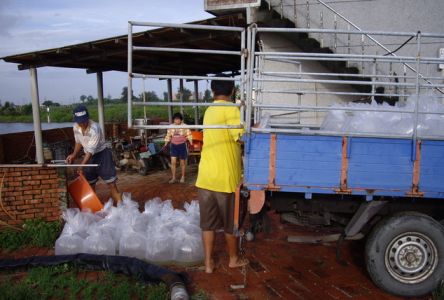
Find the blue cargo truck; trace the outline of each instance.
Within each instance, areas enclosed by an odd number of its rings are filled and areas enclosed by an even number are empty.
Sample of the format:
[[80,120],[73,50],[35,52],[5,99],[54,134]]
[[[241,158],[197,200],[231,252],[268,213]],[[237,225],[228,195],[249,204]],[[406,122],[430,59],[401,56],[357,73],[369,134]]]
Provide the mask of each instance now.
[[[286,43],[284,39],[295,41],[304,33],[314,36],[331,34],[336,38],[339,32],[313,29],[283,28],[264,28],[251,25],[249,61],[247,65],[246,128],[244,156],[244,194],[248,195],[250,212],[262,214],[266,206],[284,215],[287,220],[302,224],[309,223],[319,225],[342,224],[343,232],[338,240],[362,238],[366,239],[365,260],[368,272],[375,284],[386,291],[403,296],[415,296],[427,294],[437,288],[444,278],[444,133],[439,131],[444,113],[442,79],[421,74],[424,67],[436,64],[440,61],[421,56],[421,40],[426,43],[427,38],[442,39],[442,35],[416,33],[415,47],[410,47],[411,56],[406,55],[401,58],[390,52],[381,55],[377,52],[353,54],[350,44],[344,45],[344,55],[320,49],[308,53]],[[324,128],[325,120],[336,109],[342,109],[361,131],[334,125],[334,130]],[[359,32],[364,37],[376,36],[387,41],[395,41],[394,36],[409,36],[405,33]],[[339,96],[349,99],[341,107],[323,104]],[[383,128],[370,118],[382,116]],[[359,60],[355,75],[351,74],[351,67]],[[351,102],[370,103],[366,106],[350,105]],[[344,31],[350,41],[351,31]],[[375,123],[365,127],[366,121]],[[437,106],[431,109],[433,100]],[[407,120],[400,128],[396,126]],[[433,98],[423,98],[427,94]],[[255,221],[262,219],[256,215]]]
[[439,221],[444,219],[444,141],[422,140],[415,143],[411,140],[401,139],[261,133],[254,133],[246,138],[244,185],[252,195],[250,201],[261,201],[265,198],[277,212],[296,212],[309,222],[326,225],[341,222],[344,226],[344,239],[364,232],[366,240],[365,258],[368,271],[374,282],[382,288],[393,293],[406,296],[421,295],[432,291],[444,277],[444,230]]

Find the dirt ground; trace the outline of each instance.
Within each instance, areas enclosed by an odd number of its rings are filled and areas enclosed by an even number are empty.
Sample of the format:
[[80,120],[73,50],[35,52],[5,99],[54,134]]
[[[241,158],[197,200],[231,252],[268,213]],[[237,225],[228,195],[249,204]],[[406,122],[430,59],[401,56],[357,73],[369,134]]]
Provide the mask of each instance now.
[[[347,266],[337,263],[335,254],[336,248],[334,243],[314,245],[289,243],[285,239],[290,235],[310,235],[317,234],[321,235],[331,233],[330,229],[309,229],[294,225],[280,223],[280,217],[276,213],[270,212],[271,225],[272,229],[270,233],[262,233],[257,235],[254,241],[245,243],[246,256],[251,262],[246,269],[247,285],[245,289],[232,290],[230,286],[243,283],[242,269],[228,269],[228,260],[225,250],[225,244],[222,232],[217,234],[215,251],[216,267],[215,274],[205,274],[199,267],[182,267],[172,266],[174,270],[187,272],[191,280],[189,288],[192,293],[203,290],[213,299],[374,299],[402,299],[388,294],[376,287],[370,279],[366,271],[363,257],[364,247],[363,241],[344,241],[342,248],[343,259],[347,262]],[[168,184],[169,176],[169,171],[156,171],[144,176],[134,173],[119,173],[119,180],[118,185],[121,191],[131,193],[133,200],[138,200],[141,204],[154,197],[160,197],[164,200],[171,199],[175,208],[182,208],[185,201],[190,201],[196,199],[196,189],[194,185],[197,169],[195,165],[189,167],[189,174],[185,184]],[[54,249],[36,248],[27,248],[10,253],[0,252],[0,258],[14,258],[38,255],[54,255]],[[99,183],[97,187],[97,195],[105,202],[109,197],[109,193],[105,184]],[[432,299],[430,296],[417,299]]]
[[[270,212],[272,231],[266,234],[262,233],[257,235],[255,241],[245,243],[246,255],[251,264],[246,268],[247,278],[247,285],[246,289],[232,290],[230,286],[243,283],[243,275],[240,269],[228,269],[228,260],[226,255],[224,238],[222,233],[217,234],[215,251],[215,255],[217,267],[214,274],[206,274],[198,268],[178,268],[178,270],[188,272],[192,281],[190,288],[193,291],[205,290],[214,299],[369,299],[402,299],[388,294],[376,287],[370,279],[366,271],[363,257],[364,249],[364,241],[344,241],[342,248],[343,258],[347,263],[346,267],[336,262],[336,250],[335,243],[330,244],[314,245],[287,243],[286,239],[288,235],[326,234],[330,233],[328,229],[309,229],[294,225],[281,223],[278,214]],[[126,173],[119,176],[119,188],[125,192],[131,192],[133,199],[143,202],[157,196],[164,200],[171,199],[176,208],[181,208],[185,201],[195,200],[197,192],[194,183],[197,171],[197,166],[189,166],[189,174],[185,184],[168,184],[169,176],[169,171],[158,171],[146,176],[141,176],[135,173],[131,174]],[[101,184],[97,186],[97,193],[102,200],[108,199],[109,195],[105,185]],[[430,299],[430,296],[418,299]]]

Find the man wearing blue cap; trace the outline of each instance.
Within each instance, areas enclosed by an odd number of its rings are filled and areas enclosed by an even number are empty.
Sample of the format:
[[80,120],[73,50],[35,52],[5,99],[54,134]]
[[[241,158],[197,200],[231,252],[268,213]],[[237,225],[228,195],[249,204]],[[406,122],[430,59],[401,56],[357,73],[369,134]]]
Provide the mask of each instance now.
[[75,147],[73,153],[66,158],[67,163],[73,163],[79,154],[82,146],[85,154],[81,163],[82,164],[98,164],[98,167],[93,167],[79,168],[79,173],[83,173],[85,177],[93,188],[94,189],[99,177],[109,186],[113,200],[119,202],[123,199],[121,194],[118,190],[116,183],[117,178],[116,175],[115,165],[112,158],[112,154],[110,150],[106,145],[104,136],[99,124],[90,119],[87,109],[83,104],[74,109],[73,114],[75,123],[73,128],[75,140]]

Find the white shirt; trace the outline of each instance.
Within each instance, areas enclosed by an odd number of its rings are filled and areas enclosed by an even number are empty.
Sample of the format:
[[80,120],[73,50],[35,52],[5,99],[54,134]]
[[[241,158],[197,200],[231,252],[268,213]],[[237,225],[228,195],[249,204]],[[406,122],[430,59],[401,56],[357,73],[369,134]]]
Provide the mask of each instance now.
[[89,126],[83,134],[81,128],[76,122],[73,128],[75,140],[76,143],[80,143],[83,147],[85,153],[90,153],[93,155],[105,149],[106,147],[105,139],[99,124],[89,119]]

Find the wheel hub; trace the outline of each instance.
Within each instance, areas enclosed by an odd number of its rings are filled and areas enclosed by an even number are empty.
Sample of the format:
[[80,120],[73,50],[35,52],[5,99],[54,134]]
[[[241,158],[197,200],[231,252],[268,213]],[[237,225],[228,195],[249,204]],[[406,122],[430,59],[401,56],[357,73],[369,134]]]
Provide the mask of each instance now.
[[387,248],[385,259],[387,269],[391,275],[400,282],[412,284],[420,282],[428,278],[433,272],[438,262],[437,251],[435,245],[429,238],[420,233],[405,233],[394,238]]

